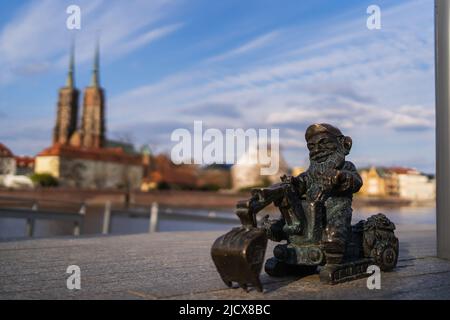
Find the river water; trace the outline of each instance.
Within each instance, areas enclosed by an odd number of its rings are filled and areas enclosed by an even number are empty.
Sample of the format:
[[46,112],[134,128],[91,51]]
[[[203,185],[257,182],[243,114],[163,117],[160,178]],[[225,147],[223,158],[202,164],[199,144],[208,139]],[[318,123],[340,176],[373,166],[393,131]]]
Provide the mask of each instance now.
[[[425,228],[430,229],[434,228],[435,222],[435,207],[398,207],[394,208],[384,207],[361,207],[355,209],[353,215],[353,223],[377,213],[381,212],[387,215],[399,228],[417,230]],[[158,225],[158,231],[162,232],[181,231],[217,231],[221,230],[226,231],[239,224],[238,219],[227,222],[206,222],[188,218],[179,220],[167,219],[163,215],[159,218]],[[110,234],[132,234],[149,232],[149,220],[148,216],[134,217],[120,215],[112,215],[111,221]],[[45,237],[66,236],[72,234],[72,226],[70,222],[62,221],[37,220],[35,224],[35,232],[34,237],[39,238]],[[0,218],[0,241],[25,238],[26,223],[24,219],[6,218]],[[101,212],[89,214],[86,215],[82,234],[92,235],[101,233],[103,220],[103,215]],[[188,212],[192,214],[203,216],[211,214],[211,211],[190,209],[177,209],[177,212]],[[233,218],[232,210],[222,211],[214,211],[214,216]]]

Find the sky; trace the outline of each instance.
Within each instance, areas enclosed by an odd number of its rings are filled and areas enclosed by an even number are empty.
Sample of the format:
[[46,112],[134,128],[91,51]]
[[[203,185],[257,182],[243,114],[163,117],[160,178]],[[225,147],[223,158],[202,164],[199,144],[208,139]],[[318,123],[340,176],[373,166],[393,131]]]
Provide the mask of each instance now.
[[[100,39],[100,82],[106,93],[107,135],[113,139],[131,139],[138,147],[146,144],[155,152],[169,152],[174,144],[169,137],[176,128],[193,129],[194,120],[202,120],[205,128],[224,130],[228,128],[279,128],[283,155],[290,166],[305,166],[308,157],[303,133],[310,123],[329,122],[354,139],[350,158],[359,168],[371,165],[412,167],[433,174],[435,163],[434,130],[434,41],[432,0],[369,0],[281,0],[233,0],[219,1],[197,0],[63,1],[59,0],[19,1],[0,0],[0,141],[18,155],[34,155],[50,144],[56,113],[57,91],[65,82],[71,43],[75,40],[75,85],[81,90],[89,85],[96,39]],[[81,7],[81,30],[66,29],[67,8],[71,3]],[[368,5],[377,4],[381,10],[381,30],[369,30],[366,25]]]

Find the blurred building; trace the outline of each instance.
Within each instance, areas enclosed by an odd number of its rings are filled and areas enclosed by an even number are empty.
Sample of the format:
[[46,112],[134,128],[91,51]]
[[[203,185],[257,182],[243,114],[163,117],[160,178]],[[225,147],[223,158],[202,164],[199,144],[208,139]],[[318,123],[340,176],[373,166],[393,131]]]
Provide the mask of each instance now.
[[135,149],[134,145],[130,142],[126,142],[117,140],[112,140],[108,139],[106,140],[105,141],[105,148],[111,148],[115,149],[119,148],[123,150],[126,153],[132,155],[137,155],[138,153]]
[[34,173],[34,169],[35,159],[34,157],[24,156],[17,156],[15,157],[16,165],[16,174],[19,175],[23,175],[28,176]]
[[146,191],[150,189],[154,189],[156,187],[150,187],[150,186],[146,184],[144,180],[150,176],[150,172],[153,170],[152,165],[154,164],[152,153],[150,147],[147,145],[143,145],[140,151],[142,157],[143,173],[143,180],[141,185],[141,189],[145,189],[143,190]]
[[210,190],[227,189],[231,189],[231,166],[224,164],[213,164],[200,169],[198,174],[197,187],[201,189]]
[[1,143],[0,144],[0,175],[14,175],[16,172],[16,163],[15,158],[11,150]]
[[388,167],[390,168],[376,167],[373,166],[369,168],[360,170],[360,174],[363,180],[363,185],[359,193],[366,196],[383,197],[397,197],[410,200],[430,200],[435,198],[435,182],[434,178],[424,174],[414,169],[401,167]]
[[29,174],[30,170],[24,170],[23,166],[25,165],[32,168],[33,158],[27,157],[15,157],[11,150],[4,145],[0,143],[0,186],[11,188],[16,188],[20,189],[27,188],[33,188],[33,183],[29,177],[25,174]]
[[107,140],[105,124],[105,95],[99,80],[99,52],[97,47],[95,54],[91,85],[85,88],[83,100],[83,111],[80,125],[78,125],[78,105],[79,91],[75,88],[74,79],[74,57],[72,49],[66,86],[59,90],[56,121],[53,133],[53,144],[38,154],[35,160],[34,169],[36,173],[49,173],[58,179],[60,185],[87,188],[114,188],[135,189],[140,187],[143,173],[142,160],[140,155],[129,152],[130,146]]
[[197,165],[192,165],[186,164],[176,165],[171,161],[169,156],[162,154],[154,156],[150,154],[144,154],[142,160],[144,164],[144,170],[145,174],[142,180],[141,189],[143,191],[147,191],[153,189],[197,189],[198,169]]
[[387,175],[386,171],[382,168],[377,168],[373,166],[368,169],[359,171],[363,181],[363,185],[360,190],[361,194],[369,196],[387,196],[388,194],[386,186],[386,181]]
[[293,167],[291,171],[291,175],[295,177],[299,175],[304,172],[305,172],[305,168],[303,167]]
[[[258,147],[250,147],[245,154],[243,154],[236,164],[232,166],[231,170],[232,186],[233,190],[238,190],[260,186],[266,186],[275,183],[280,182],[280,178],[282,175],[287,174],[289,170],[286,162],[279,151],[275,151],[269,145],[267,149],[269,157],[279,159],[278,168],[277,173],[270,175],[261,175],[261,168],[269,166],[259,163],[258,158]],[[272,152],[278,152],[278,155],[272,157]]]
[[142,161],[140,156],[131,156],[127,154],[120,148],[91,148],[85,149],[67,145],[56,144],[40,152],[36,158],[35,173],[49,173],[53,176],[58,179],[60,185],[74,187],[100,189],[106,188],[135,189],[140,187],[142,176]]
[[413,200],[431,200],[435,198],[436,187],[435,184],[435,179],[429,176],[425,175],[414,169],[400,168],[392,168],[391,170],[396,173],[398,177],[399,195],[401,198]]

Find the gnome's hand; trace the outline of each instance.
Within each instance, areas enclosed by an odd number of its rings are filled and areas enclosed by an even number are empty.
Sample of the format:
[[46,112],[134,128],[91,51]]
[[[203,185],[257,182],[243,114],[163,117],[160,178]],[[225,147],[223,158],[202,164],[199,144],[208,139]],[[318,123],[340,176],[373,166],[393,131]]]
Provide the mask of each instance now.
[[338,174],[336,178],[337,182],[336,185],[337,189],[341,191],[345,191],[352,188],[353,180],[352,174],[346,171],[338,171]]
[[340,171],[339,170],[332,169],[330,170],[326,171],[322,178],[323,190],[329,191],[339,184]]
[[298,191],[300,195],[306,194],[305,193],[307,189],[307,184],[305,180],[305,174],[300,174],[299,176],[295,177],[293,177],[292,184]]
[[336,170],[336,173],[334,177],[333,178],[333,184],[336,186],[338,186],[346,182],[347,180],[347,175],[344,171]]

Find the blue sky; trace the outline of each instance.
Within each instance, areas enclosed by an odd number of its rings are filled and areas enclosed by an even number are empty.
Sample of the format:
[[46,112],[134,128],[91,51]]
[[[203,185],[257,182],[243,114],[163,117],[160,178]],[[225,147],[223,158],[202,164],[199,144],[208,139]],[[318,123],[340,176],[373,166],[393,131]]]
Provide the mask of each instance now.
[[[350,159],[360,167],[373,164],[411,166],[427,172],[434,172],[434,87],[433,0],[392,1],[354,0],[302,1],[231,0],[221,1],[190,0],[104,1],[14,1],[0,0],[0,141],[10,147],[14,153],[33,155],[50,144],[55,118],[57,90],[64,85],[71,39],[76,38],[76,86],[82,90],[89,82],[96,36],[100,34],[101,64],[101,83],[107,94],[107,135],[112,138],[131,136],[137,145],[149,144],[155,152],[171,151],[170,133],[176,128],[192,129],[194,120],[203,120],[205,128],[279,128],[284,156],[290,165],[304,165],[307,158],[303,132],[309,123],[328,122],[336,125],[353,138],[354,144]],[[80,5],[82,15],[81,30],[66,30],[66,7],[71,4]],[[367,30],[366,25],[366,7],[376,3],[381,9],[381,30]]]

